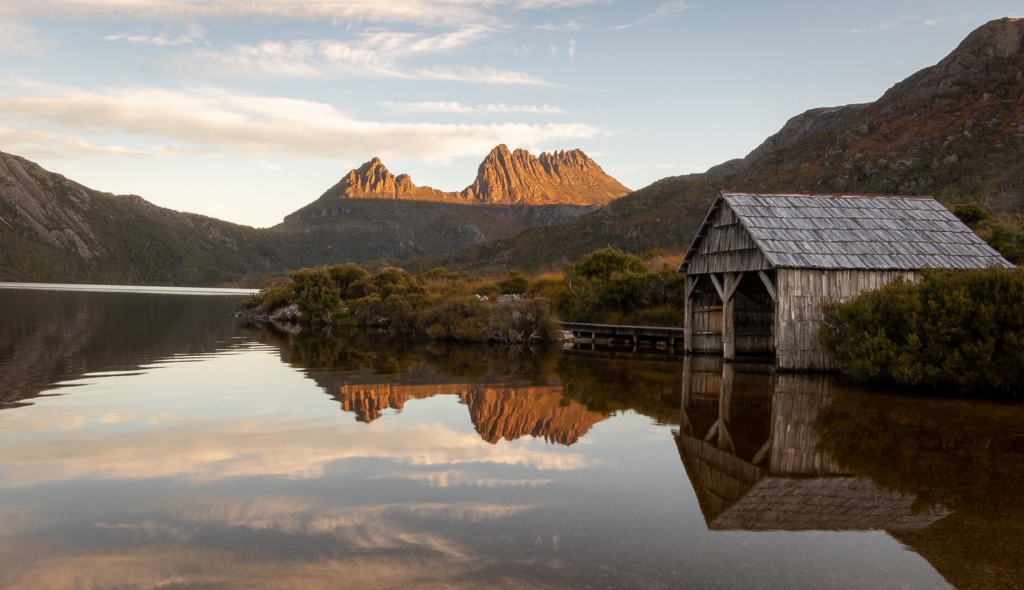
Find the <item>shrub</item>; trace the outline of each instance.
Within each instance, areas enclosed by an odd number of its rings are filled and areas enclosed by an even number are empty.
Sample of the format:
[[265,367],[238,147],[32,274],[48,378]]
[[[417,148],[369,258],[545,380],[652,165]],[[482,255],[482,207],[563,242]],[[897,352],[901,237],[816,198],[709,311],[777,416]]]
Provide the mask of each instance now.
[[295,301],[301,314],[302,322],[316,327],[333,323],[332,318],[339,310],[341,302],[341,291],[331,275],[330,269],[320,267],[312,269],[304,269],[297,272],[292,276],[295,281],[294,289],[297,294]]
[[421,323],[429,336],[436,339],[448,339],[483,342],[489,340],[489,324],[491,313],[491,307],[476,298],[470,297],[444,302],[428,311]]
[[1002,394],[1019,395],[1024,384],[1024,271],[992,268],[974,271],[945,271],[925,270],[919,286],[897,281],[877,291],[865,293],[849,302],[826,304],[820,339],[824,350],[834,358],[840,371],[860,380],[877,384],[941,388],[963,394]]
[[530,285],[530,282],[527,276],[521,272],[517,271],[511,271],[507,277],[498,283],[501,294],[525,294]]

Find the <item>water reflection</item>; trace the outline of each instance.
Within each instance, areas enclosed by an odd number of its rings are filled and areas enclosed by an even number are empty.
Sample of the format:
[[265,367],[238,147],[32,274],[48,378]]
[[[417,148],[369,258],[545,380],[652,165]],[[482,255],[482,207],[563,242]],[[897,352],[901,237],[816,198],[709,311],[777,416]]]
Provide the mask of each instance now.
[[209,353],[227,348],[237,335],[234,321],[225,321],[234,308],[235,299],[226,297],[186,297],[155,294],[121,293],[88,293],[0,289],[0,409],[23,405],[56,383],[104,373],[130,372],[158,360]]
[[0,381],[9,410],[0,413],[0,588],[212,587],[269,588],[399,587],[785,587],[944,588],[943,576],[963,588],[1019,586],[1021,467],[1021,409],[1008,405],[912,400],[873,395],[829,381],[759,373],[747,366],[581,356],[559,350],[413,343],[374,332],[292,336],[240,327],[230,316],[232,301],[66,294],[17,300],[0,291]]
[[[678,362],[640,363],[565,356],[556,348],[482,346],[432,342],[422,346],[378,332],[329,333],[319,336],[285,334],[266,328],[251,330],[263,342],[279,347],[282,360],[300,369],[360,422],[371,423],[381,418],[387,410],[402,411],[411,400],[422,400],[441,395],[454,395],[468,408],[470,420],[483,440],[493,443],[527,436],[566,446],[577,443],[594,425],[621,411],[635,411],[665,423],[674,423],[679,397]],[[627,381],[633,386],[624,390],[621,382]]]
[[695,492],[707,527],[715,531],[884,531],[924,557],[957,588],[1012,588],[1024,581],[1024,443],[1024,408],[1009,403],[913,398],[855,388],[826,375],[776,375],[757,365],[723,364],[718,358],[690,357],[685,364],[679,429],[674,432],[679,453]]

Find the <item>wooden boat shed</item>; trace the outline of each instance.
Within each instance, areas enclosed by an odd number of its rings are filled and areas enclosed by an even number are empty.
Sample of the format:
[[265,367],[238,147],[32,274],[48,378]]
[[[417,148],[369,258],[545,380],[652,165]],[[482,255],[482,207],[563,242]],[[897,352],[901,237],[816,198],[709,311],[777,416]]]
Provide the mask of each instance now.
[[686,273],[685,350],[694,353],[721,353],[727,361],[746,355],[775,355],[777,368],[788,370],[829,370],[833,366],[821,349],[818,339],[823,300],[848,300],[862,292],[877,289],[899,278],[917,282],[922,268],[975,269],[993,266],[1014,267],[932,197],[855,195],[759,194],[722,192],[716,199],[678,270]]

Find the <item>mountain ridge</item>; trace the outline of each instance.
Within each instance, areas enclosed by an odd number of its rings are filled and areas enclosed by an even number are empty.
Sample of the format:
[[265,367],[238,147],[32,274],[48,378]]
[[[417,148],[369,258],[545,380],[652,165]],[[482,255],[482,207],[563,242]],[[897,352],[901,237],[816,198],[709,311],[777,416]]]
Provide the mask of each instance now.
[[580,150],[545,152],[536,157],[524,149],[509,150],[505,144],[500,144],[491,150],[479,165],[475,181],[460,192],[447,192],[425,186],[416,186],[407,174],[393,175],[379,158],[375,157],[347,174],[306,209],[338,199],[374,198],[444,202],[475,205],[603,205],[632,191],[604,172],[600,166]]

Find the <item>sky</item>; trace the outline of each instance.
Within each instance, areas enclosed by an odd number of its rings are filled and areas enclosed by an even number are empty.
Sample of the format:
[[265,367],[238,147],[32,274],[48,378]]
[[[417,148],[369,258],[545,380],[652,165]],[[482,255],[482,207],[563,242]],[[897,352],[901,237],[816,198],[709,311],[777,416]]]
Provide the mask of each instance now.
[[264,228],[318,197],[350,170],[377,155],[394,174],[409,173],[415,183],[453,192],[472,184],[479,162],[499,143],[533,152],[581,148],[624,185],[636,190],[664,177],[697,172],[748,153],[793,116],[811,108],[873,101],[898,81],[940,60],[974,29],[992,19],[1024,15],[1019,0],[666,0],[0,0],[0,151],[17,154],[96,190],[140,196],[158,205]]

